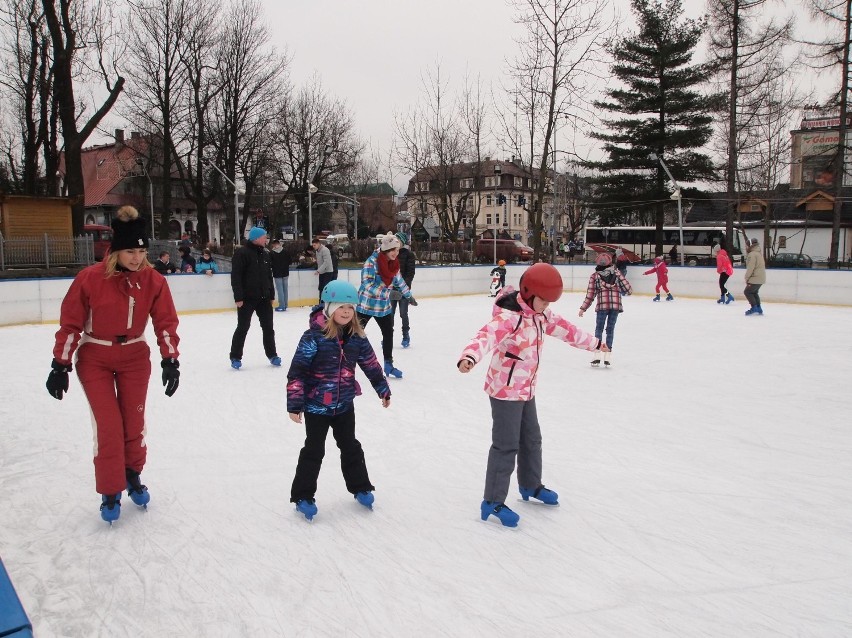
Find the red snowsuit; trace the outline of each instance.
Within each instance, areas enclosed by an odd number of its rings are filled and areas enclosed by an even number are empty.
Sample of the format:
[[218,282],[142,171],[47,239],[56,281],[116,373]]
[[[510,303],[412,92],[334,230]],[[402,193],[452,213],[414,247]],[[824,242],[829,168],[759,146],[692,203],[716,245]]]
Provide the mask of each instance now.
[[666,264],[660,257],[656,257],[652,268],[642,274],[647,275],[656,272],[657,278],[657,283],[655,289],[657,294],[659,294],[661,289],[667,293],[670,293],[667,287],[668,277],[668,270]]
[[85,269],[76,276],[61,305],[60,324],[53,353],[56,361],[68,365],[76,353],[76,370],[92,411],[94,435],[94,462],[97,493],[118,495],[126,486],[125,467],[141,473],[146,459],[145,424],[145,405],[151,370],[150,349],[144,338],[148,317],[152,318],[157,342],[163,358],[177,358],[179,338],[176,333],[178,318],[166,279],[149,266],[133,272],[119,270],[112,276],[106,277],[105,262],[100,262]]

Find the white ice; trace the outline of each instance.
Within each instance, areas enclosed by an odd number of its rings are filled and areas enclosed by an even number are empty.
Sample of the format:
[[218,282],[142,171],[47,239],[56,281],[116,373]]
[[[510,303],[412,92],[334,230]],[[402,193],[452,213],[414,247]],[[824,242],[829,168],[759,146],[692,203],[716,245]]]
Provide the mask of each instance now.
[[[93,477],[89,410],[75,375],[65,400],[56,402],[44,390],[55,324],[0,328],[0,374],[4,386],[0,443],[0,552],[38,636],[465,636],[852,636],[852,399],[852,309],[765,303],[765,317],[743,317],[744,301],[724,307],[704,298],[652,303],[648,295],[629,298],[616,328],[613,369],[591,369],[589,353],[549,339],[539,375],[537,405],[544,436],[545,483],[561,495],[557,509],[519,502],[514,481],[508,504],[522,516],[516,531],[478,519],[491,426],[482,365],[466,376],[456,372],[457,355],[490,314],[490,300],[484,296],[425,299],[411,311],[412,348],[394,350],[405,379],[392,381],[393,403],[385,410],[360,372],[365,394],[356,401],[357,429],[377,496],[373,512],[360,507],[345,490],[331,436],[317,494],[319,513],[311,524],[294,512],[288,494],[304,432],[286,416],[285,377],[295,344],[307,325],[307,308],[275,314],[277,341],[284,368],[271,368],[262,353],[259,325],[252,325],[242,371],[230,370],[227,357],[235,313],[182,316],[181,387],[172,399],[164,397],[158,375],[152,379],[148,405],[149,459],[142,477],[153,495],[146,513],[125,500],[120,520],[111,528],[100,519]],[[588,331],[594,328],[594,312],[576,318],[582,295],[566,293],[553,308]],[[377,347],[381,333],[373,321],[367,333]]]

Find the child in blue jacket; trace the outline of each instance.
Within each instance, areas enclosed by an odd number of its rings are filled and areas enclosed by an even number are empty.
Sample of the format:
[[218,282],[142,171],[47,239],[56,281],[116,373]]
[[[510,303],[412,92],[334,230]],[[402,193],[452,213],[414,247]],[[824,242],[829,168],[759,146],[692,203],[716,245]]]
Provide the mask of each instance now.
[[389,406],[391,393],[382,369],[358,319],[355,309],[358,303],[358,293],[349,282],[335,280],[325,285],[321,296],[323,303],[312,310],[309,321],[310,328],[301,337],[288,372],[287,409],[291,420],[301,424],[303,412],[306,432],[305,444],[300,453],[291,491],[291,502],[296,503],[296,509],[310,521],[317,512],[315,497],[318,477],[324,455],[326,436],[330,428],[340,450],[341,466],[347,489],[365,507],[372,508],[374,487],[370,481],[361,444],[355,437],[354,398],[362,393],[355,377],[355,365],[360,366],[380,398],[384,408]]

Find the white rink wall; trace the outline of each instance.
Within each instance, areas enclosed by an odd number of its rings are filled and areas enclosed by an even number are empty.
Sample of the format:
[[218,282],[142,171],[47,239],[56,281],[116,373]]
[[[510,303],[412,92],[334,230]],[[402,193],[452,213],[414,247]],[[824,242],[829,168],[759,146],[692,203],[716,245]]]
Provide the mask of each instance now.
[[[779,269],[768,271],[767,283],[760,291],[761,299],[768,303],[807,303],[846,306],[852,306],[852,271],[831,271],[819,269]],[[0,286],[0,325],[57,322],[62,300],[73,278],[2,280]],[[483,266],[418,266],[413,291],[417,298],[488,293],[491,265]],[[168,280],[179,313],[234,309],[229,272],[211,276],[199,275],[170,275]],[[714,298],[719,296],[718,277],[713,267],[671,267],[669,287],[675,297]],[[292,270],[289,279],[289,306],[307,306],[316,303],[318,297],[317,280],[313,270]],[[589,277],[593,271],[593,265],[558,265],[567,291],[584,294]],[[654,275],[643,276],[646,266],[633,265],[628,268],[628,277],[637,295],[653,295],[656,279]],[[737,268],[727,285],[737,299],[742,297],[744,268]],[[510,264],[507,268],[507,284],[515,286],[527,266]],[[338,277],[359,286],[360,269],[341,269]]]

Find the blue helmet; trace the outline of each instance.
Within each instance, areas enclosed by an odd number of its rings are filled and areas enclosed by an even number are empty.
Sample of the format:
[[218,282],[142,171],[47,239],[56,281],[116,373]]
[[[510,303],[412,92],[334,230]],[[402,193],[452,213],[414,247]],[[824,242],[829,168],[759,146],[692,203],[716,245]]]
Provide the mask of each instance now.
[[358,293],[354,286],[348,282],[339,280],[333,280],[324,287],[321,294],[321,301],[326,303],[351,304],[357,306],[358,302]]

